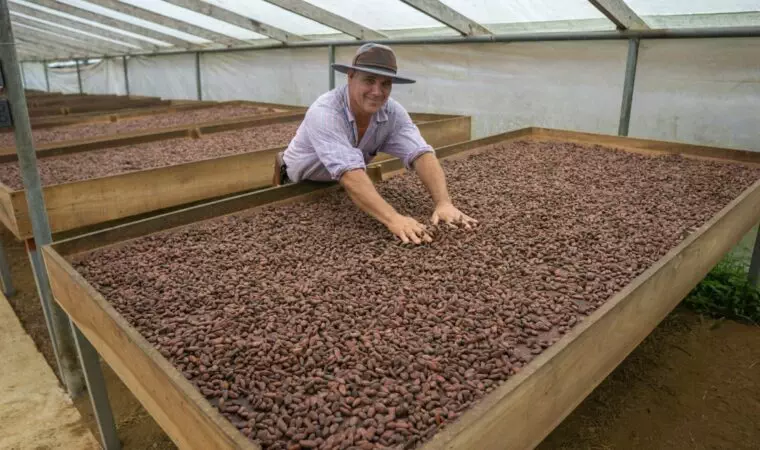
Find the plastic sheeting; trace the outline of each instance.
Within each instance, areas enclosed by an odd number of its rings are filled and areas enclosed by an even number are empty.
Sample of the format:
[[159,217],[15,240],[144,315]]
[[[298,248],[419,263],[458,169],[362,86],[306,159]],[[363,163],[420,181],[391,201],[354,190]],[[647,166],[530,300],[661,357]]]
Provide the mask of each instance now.
[[22,63],[22,74],[24,78],[24,84],[26,89],[32,89],[45,91],[47,88],[43,63],[31,62]]
[[197,99],[195,54],[182,54],[180,55],[170,55],[151,57],[136,57],[128,58],[128,65],[130,90],[131,95],[158,96],[171,99],[187,99],[192,100]]
[[92,94],[111,94],[126,95],[126,89],[124,77],[123,64],[122,59],[105,59],[96,64],[81,67],[81,75],[84,93]]
[[204,54],[201,58],[201,75],[204,100],[232,100],[239,99],[307,106],[328,88],[328,57],[326,48],[291,49]]
[[[406,46],[395,47],[401,72],[418,80],[417,85],[395,85],[392,95],[413,112],[464,114],[473,116],[473,137],[481,137],[525,126],[541,126],[610,134],[617,134],[628,42],[616,41]],[[760,151],[760,132],[756,118],[760,116],[760,63],[757,39],[644,40],[641,44],[630,128],[631,136],[756,150]],[[327,48],[285,49],[207,54],[201,56],[202,91],[205,100],[242,99],[307,106],[328,89]],[[194,54],[129,59],[130,88],[132,94],[187,99],[196,99]],[[94,67],[91,81],[84,75],[85,92],[108,88],[119,94],[120,59],[109,64]],[[75,69],[50,69],[51,89],[67,92],[78,92]],[[350,61],[355,50],[351,48],[338,48],[336,58],[338,62]],[[345,75],[336,72],[336,85],[345,84]],[[39,83],[31,78],[27,70],[27,83]]]
[[641,41],[630,128],[630,135],[634,136],[760,151],[760,128],[757,121],[760,116],[760,44],[757,39],[718,39]]
[[[410,111],[460,114],[473,116],[473,137],[481,137],[521,127],[541,126],[609,133],[615,133],[617,129],[627,44],[623,41],[606,41],[589,44],[578,42],[446,45],[400,46],[396,48],[400,71],[417,80],[416,84],[395,86],[392,95]],[[350,61],[356,49],[341,48],[336,57],[339,61]],[[589,98],[595,98],[594,111],[577,111],[587,106]],[[345,81],[345,76],[335,74],[340,79]]]
[[79,89],[76,69],[75,65],[70,67],[54,68],[49,68],[49,72],[50,90],[54,92],[60,92],[69,94],[72,93],[79,93]]

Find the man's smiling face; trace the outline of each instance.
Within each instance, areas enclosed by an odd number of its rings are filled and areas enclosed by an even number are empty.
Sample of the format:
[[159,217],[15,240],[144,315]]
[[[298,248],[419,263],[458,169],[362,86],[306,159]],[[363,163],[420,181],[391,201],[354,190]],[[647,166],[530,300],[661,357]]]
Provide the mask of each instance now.
[[348,78],[349,94],[351,105],[351,109],[354,115],[366,115],[370,116],[379,110],[386,102],[392,90],[392,78],[359,71],[351,71]]

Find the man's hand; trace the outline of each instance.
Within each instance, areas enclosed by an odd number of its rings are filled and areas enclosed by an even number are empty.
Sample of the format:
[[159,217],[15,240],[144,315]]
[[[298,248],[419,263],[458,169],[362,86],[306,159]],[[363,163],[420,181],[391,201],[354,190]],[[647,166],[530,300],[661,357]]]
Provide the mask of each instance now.
[[410,217],[399,214],[396,214],[387,224],[387,228],[405,244],[408,244],[410,241],[418,245],[423,242],[432,242],[432,238],[428,233],[425,226],[421,224],[414,219]]
[[446,202],[437,206],[433,213],[431,221],[433,225],[437,225],[441,221],[455,228],[460,225],[467,229],[470,229],[476,225],[477,225],[478,221],[464,214],[450,203]]

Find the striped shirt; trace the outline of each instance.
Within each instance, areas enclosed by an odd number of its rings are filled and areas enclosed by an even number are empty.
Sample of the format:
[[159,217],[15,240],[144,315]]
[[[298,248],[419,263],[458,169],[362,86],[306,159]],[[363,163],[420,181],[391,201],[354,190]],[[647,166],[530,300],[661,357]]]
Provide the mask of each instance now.
[[283,155],[283,159],[287,167],[288,177],[295,182],[306,180],[321,181],[339,180],[344,172],[355,169],[363,169],[381,151],[399,158],[408,169],[417,157],[434,150],[424,139],[406,111],[399,103],[391,98],[372,116],[368,129],[358,143],[358,131],[355,118],[348,105],[348,85],[324,93],[308,109],[304,119]]

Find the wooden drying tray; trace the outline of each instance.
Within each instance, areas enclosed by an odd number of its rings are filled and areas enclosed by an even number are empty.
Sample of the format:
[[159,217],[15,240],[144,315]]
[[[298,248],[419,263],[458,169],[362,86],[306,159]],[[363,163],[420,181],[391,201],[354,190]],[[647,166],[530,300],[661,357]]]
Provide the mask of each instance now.
[[[261,149],[245,153],[73,182],[42,187],[51,231],[57,233],[103,223],[200,201],[271,186],[275,154],[285,147]],[[14,190],[0,182],[0,220],[20,241],[32,237],[32,229],[24,190]],[[454,117],[429,122],[417,123],[421,133],[431,146],[438,147],[469,140],[471,136],[470,117]],[[278,118],[292,121],[301,119],[303,114],[296,116],[292,115]],[[267,122],[259,121],[258,125],[285,122],[271,118]],[[179,135],[187,135],[187,130],[183,129]],[[225,129],[242,128],[236,126]]]
[[[94,94],[90,95],[86,95],[69,97],[63,96],[57,96],[45,98],[36,98],[28,100],[28,105],[30,108],[34,107],[57,106],[68,106],[80,103],[96,102],[106,100],[129,100],[130,96],[126,96],[103,94]],[[158,99],[158,97],[149,97],[154,99]],[[130,97],[133,99],[137,97]]]
[[[82,139],[53,142],[36,146],[36,156],[41,158],[116,147],[184,137],[198,137],[202,135],[250,127],[301,120],[304,115],[303,111],[292,111],[258,114],[206,122],[194,123],[170,127],[141,130],[132,132],[99,136]],[[0,148],[0,162],[17,161],[17,155],[15,147]]]
[[28,109],[29,117],[42,117],[62,115],[66,115],[74,113],[97,111],[107,111],[128,108],[134,108],[147,107],[172,104],[170,100],[152,99],[118,99],[105,101],[87,102],[70,106],[49,106],[33,108]]
[[[272,108],[276,112],[299,111],[304,109],[295,106],[242,101],[237,100],[220,102],[210,101],[185,101],[171,100],[171,104],[167,106],[162,106],[138,108],[129,108],[110,111],[99,111],[71,114],[59,116],[50,116],[30,118],[33,130],[84,123],[115,122],[123,119],[200,109],[218,106],[231,106],[248,105]],[[13,132],[13,129],[2,129],[0,132]]]
[[[110,111],[99,111],[79,113],[59,116],[49,116],[30,118],[30,122],[34,130],[85,123],[110,122],[115,122],[123,119],[136,117],[157,115],[161,114],[207,108],[227,104],[227,102],[202,102],[178,103],[172,100],[170,105],[166,106],[152,106],[141,108],[129,108]],[[13,132],[13,129],[3,129],[3,132]]]
[[[606,303],[512,377],[489,394],[423,446],[425,450],[462,449],[529,449],[541,442],[657,325],[760,218],[760,185],[758,181],[612,297]],[[249,441],[213,408],[208,401],[89,284],[66,262],[66,256],[124,242],[131,239],[262,205],[313,198],[338,187],[334,185],[295,184],[242,195],[119,226],[45,246],[43,250],[55,298],[115,372],[179,447],[185,449],[256,449],[258,445]],[[760,163],[760,154],[725,149],[533,128],[440,148],[438,156],[454,158],[481,151],[483,146],[520,139],[544,139],[608,145],[639,152],[671,153],[741,162]],[[389,167],[393,173],[395,160],[371,166],[371,174],[385,176]]]

